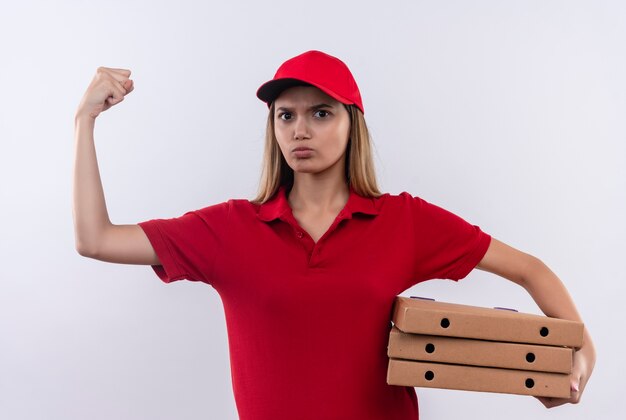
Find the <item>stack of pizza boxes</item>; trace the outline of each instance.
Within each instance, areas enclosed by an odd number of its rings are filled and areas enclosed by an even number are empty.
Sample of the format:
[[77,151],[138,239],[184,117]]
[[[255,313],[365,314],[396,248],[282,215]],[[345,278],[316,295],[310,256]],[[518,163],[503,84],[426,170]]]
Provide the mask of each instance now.
[[570,375],[572,367],[574,350],[583,344],[583,323],[518,312],[501,308],[486,308],[432,301],[432,299],[396,297],[393,315],[393,327],[390,333],[388,349],[389,362],[387,380],[388,384],[395,385],[439,388],[565,398],[570,398]]

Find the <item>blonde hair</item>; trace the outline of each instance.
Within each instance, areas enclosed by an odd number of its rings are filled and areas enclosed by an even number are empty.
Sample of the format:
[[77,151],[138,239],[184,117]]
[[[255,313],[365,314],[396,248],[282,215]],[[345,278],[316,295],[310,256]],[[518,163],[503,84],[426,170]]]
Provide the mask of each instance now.
[[[377,197],[381,195],[377,184],[372,154],[371,139],[362,111],[353,105],[345,105],[350,117],[351,124],[350,133],[350,139],[347,147],[346,160],[346,179],[356,194],[365,197]],[[270,107],[266,125],[265,144],[261,178],[257,197],[251,201],[260,205],[273,197],[281,186],[285,186],[289,188],[293,185],[294,174],[284,158],[276,140],[274,125],[274,103]]]

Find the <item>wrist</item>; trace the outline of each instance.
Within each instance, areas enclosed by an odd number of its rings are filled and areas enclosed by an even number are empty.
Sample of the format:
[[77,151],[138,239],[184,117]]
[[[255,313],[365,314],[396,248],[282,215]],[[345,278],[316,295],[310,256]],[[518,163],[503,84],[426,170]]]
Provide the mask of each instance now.
[[83,126],[85,125],[90,126],[94,126],[95,124],[95,120],[96,118],[92,116],[87,113],[78,111],[75,115],[74,121],[75,125],[76,126],[80,125]]

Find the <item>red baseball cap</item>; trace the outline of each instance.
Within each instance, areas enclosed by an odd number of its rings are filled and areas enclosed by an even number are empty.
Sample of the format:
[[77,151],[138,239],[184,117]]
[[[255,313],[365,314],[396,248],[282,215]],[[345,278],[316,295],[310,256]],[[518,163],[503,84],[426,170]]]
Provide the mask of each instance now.
[[352,104],[356,106],[364,113],[361,96],[355,80],[345,63],[335,57],[319,51],[311,50],[285,61],[278,69],[273,79],[265,83],[258,89],[256,94],[258,98],[270,105],[285,89],[295,86],[313,85],[340,102],[348,105]]

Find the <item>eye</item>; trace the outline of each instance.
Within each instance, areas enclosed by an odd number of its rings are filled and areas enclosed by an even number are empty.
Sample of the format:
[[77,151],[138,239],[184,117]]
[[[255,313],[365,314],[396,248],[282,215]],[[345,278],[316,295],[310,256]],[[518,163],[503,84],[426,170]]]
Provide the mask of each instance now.
[[278,114],[278,118],[282,120],[287,121],[291,119],[292,118],[292,114],[289,112],[282,112]]
[[328,111],[324,110],[317,110],[314,115],[319,118],[324,118],[328,117],[329,113]]

